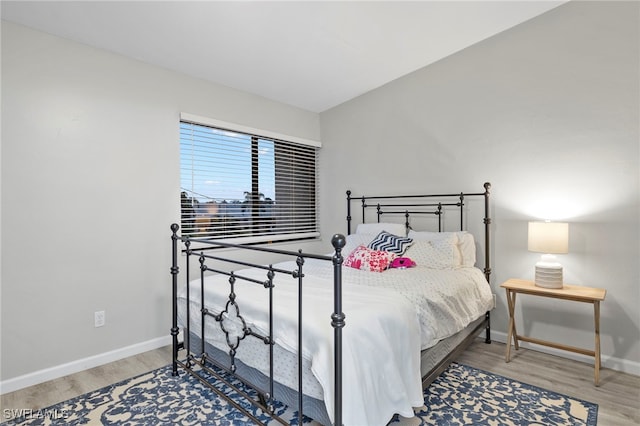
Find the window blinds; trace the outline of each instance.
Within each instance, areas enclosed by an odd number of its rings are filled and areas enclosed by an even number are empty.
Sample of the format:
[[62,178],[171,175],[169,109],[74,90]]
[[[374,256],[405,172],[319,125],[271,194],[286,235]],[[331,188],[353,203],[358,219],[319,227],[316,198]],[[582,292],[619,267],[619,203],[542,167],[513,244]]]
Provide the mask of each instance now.
[[243,242],[286,240],[315,237],[319,235],[318,231],[316,202],[317,198],[317,146],[302,144],[244,132],[205,125],[183,119],[180,124],[181,213],[182,233],[194,237],[233,238]]

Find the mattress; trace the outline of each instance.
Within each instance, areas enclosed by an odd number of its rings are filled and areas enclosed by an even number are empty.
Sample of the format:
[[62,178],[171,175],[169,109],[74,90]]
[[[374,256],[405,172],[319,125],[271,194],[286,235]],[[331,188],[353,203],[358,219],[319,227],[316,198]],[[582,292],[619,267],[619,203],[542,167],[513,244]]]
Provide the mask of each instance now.
[[[333,424],[326,409],[324,402],[321,398],[310,396],[305,392],[303,395],[303,412],[304,416],[309,417],[321,425],[329,426]],[[269,392],[269,378],[259,370],[248,366],[240,360],[237,363],[236,374],[241,378],[263,393]],[[280,402],[289,407],[298,407],[299,402],[297,390],[286,386],[278,382],[274,382],[273,399]],[[228,366],[230,362],[229,355],[225,352],[208,343],[205,343],[205,351],[207,355],[223,365]],[[314,386],[319,387],[317,380],[313,379],[313,375],[307,364],[303,369],[303,374],[305,386],[302,388],[306,389],[310,382],[315,382]],[[201,349],[201,341],[196,334],[191,334],[190,345],[194,354],[199,354]],[[297,370],[297,362],[289,352],[285,362],[291,364],[291,370]],[[317,391],[315,395],[320,395]]]

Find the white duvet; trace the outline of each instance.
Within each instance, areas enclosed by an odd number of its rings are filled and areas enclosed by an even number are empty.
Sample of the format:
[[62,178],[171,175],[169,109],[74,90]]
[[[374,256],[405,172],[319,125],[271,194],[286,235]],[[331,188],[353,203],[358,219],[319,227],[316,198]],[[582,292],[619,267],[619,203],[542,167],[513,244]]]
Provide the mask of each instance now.
[[[343,424],[348,425],[385,425],[395,413],[413,418],[413,408],[423,405],[420,369],[420,326],[415,311],[406,298],[389,289],[364,287],[356,284],[345,284],[343,291],[343,309],[346,325],[343,329]],[[310,368],[322,388],[323,397],[330,419],[334,421],[334,330],[330,323],[333,310],[333,280],[305,273],[303,292],[303,357],[310,362]],[[297,279],[278,273],[274,281],[274,334],[276,343],[291,352],[298,352],[298,298]],[[268,315],[264,307],[268,305],[268,292],[260,285],[236,280],[234,291],[241,315],[252,330],[264,335],[269,333]],[[206,278],[205,292],[206,308],[216,314],[223,310],[229,295],[228,276],[213,275]],[[236,274],[265,281],[265,271],[254,270],[236,271]],[[191,283],[191,300],[199,301],[199,279]],[[205,333],[210,337],[219,325],[212,319],[207,319]],[[268,374],[262,363],[242,358],[243,362]],[[192,309],[192,331],[198,332],[198,313]],[[228,351],[219,332],[215,346]],[[293,261],[274,266],[290,269],[295,267]],[[179,296],[184,301],[186,290],[182,289]],[[232,323],[226,322],[227,329],[233,329]]]
[[[343,421],[345,425],[385,425],[395,413],[413,418],[413,408],[423,406],[420,369],[420,351],[461,330],[492,307],[493,300],[490,288],[480,270],[476,268],[441,270],[419,267],[401,270],[393,269],[381,273],[369,272],[343,267],[343,311],[346,316],[346,325],[343,331]],[[303,322],[303,356],[321,387],[316,396],[308,380],[303,384],[305,393],[324,400],[330,419],[334,420],[333,328],[330,317],[333,310],[333,266],[327,261],[307,260],[303,266],[304,277]],[[277,273],[274,294],[274,332],[276,343],[291,352],[297,352],[297,279]],[[238,280],[235,285],[236,299],[248,326],[263,335],[268,334],[268,317],[264,308],[268,303],[268,292],[259,285],[245,283]],[[205,300],[210,311],[219,314],[229,298],[228,277],[215,275],[207,277]],[[248,344],[253,337],[247,337],[240,345],[238,353],[243,362],[269,375],[263,356],[246,356],[262,344]],[[213,345],[228,352],[224,336],[213,319],[208,319],[206,328],[207,340],[213,335]],[[236,273],[264,281],[266,276],[265,271],[245,270]],[[199,300],[199,279],[191,283],[192,308]],[[276,364],[276,379],[289,387],[297,388],[297,378],[279,378]],[[198,321],[199,313],[192,309],[192,331],[199,333]],[[290,270],[295,268],[293,261],[274,266]],[[183,288],[178,297],[184,300],[186,292]],[[185,323],[181,309],[181,324]]]
[[[364,271],[347,267],[342,268],[343,283],[364,285],[370,289],[384,288],[392,290],[401,295],[413,305],[420,322],[421,348],[427,349],[443,339],[456,334],[493,307],[493,298],[491,289],[480,269],[473,267],[462,267],[455,269],[434,269],[421,266],[405,269],[389,269],[381,273]],[[314,260],[304,263],[305,274],[329,279],[333,276],[332,265]]]

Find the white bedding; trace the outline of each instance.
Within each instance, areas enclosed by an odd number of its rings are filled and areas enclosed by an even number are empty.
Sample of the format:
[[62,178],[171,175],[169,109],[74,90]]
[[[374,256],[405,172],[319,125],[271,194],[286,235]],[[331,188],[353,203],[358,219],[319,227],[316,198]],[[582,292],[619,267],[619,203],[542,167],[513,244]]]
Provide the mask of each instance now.
[[[343,331],[343,419],[344,425],[385,425],[395,413],[408,417],[413,417],[413,408],[423,404],[420,370],[420,354],[419,323],[411,304],[403,297],[386,288],[368,288],[349,283],[343,290],[343,311],[346,316],[346,325]],[[333,422],[334,406],[333,331],[330,318],[333,311],[333,278],[316,277],[305,272],[303,307],[303,354],[322,389],[322,394],[329,416]],[[297,280],[279,273],[274,282],[274,332],[276,344],[290,351],[297,352]],[[235,285],[236,298],[242,315],[250,328],[264,335],[268,334],[268,317],[262,306],[267,306],[268,292],[263,288],[238,280]],[[220,275],[207,276],[205,300],[207,308],[214,313],[220,312],[228,299],[229,289],[228,278]],[[265,271],[245,270],[236,273],[264,281]],[[243,362],[268,374],[263,361],[242,358]],[[211,337],[219,326],[212,318],[206,321],[206,334]],[[191,283],[191,299],[199,302],[199,279]],[[213,344],[221,349],[228,351],[224,337],[218,332]],[[192,310],[192,331],[199,332],[198,312]],[[276,266],[289,270],[295,266],[293,261]],[[180,309],[180,323],[184,324],[184,309]],[[179,299],[185,301],[185,288],[180,291]],[[247,337],[246,342],[255,338]]]
[[[490,288],[481,271],[476,268],[441,270],[419,267],[401,270],[393,269],[381,273],[369,272],[343,267],[343,311],[346,316],[346,326],[343,330],[343,419],[345,425],[386,424],[395,413],[408,417],[413,417],[412,407],[423,405],[420,372],[420,351],[460,331],[491,308],[493,301]],[[325,401],[329,415],[333,421],[333,329],[330,324],[330,316],[333,311],[333,266],[327,261],[307,260],[304,265],[303,338],[304,365],[310,367],[317,382],[305,378],[303,388],[306,394]],[[275,282],[276,343],[286,350],[297,352],[297,279],[280,275]],[[266,306],[266,290],[237,281],[235,290],[242,317],[252,318],[248,326],[262,334],[268,334],[267,317],[260,306]],[[227,276],[209,276],[205,298],[209,309],[217,314],[228,298],[229,286]],[[240,345],[238,355],[246,364],[268,374],[262,343],[248,336]],[[214,335],[213,345],[228,352],[226,342],[214,320],[210,318],[207,322],[207,339]],[[276,363],[276,379],[293,389],[297,389],[297,378]],[[243,275],[265,280],[265,271],[238,271]],[[192,332],[199,332],[199,313],[192,309]],[[199,279],[192,282],[191,298],[199,302]],[[296,264],[288,262],[277,266],[292,270]],[[180,323],[184,325],[184,311],[180,309]],[[184,300],[186,292],[183,288],[178,297]]]
[[[343,282],[376,288],[392,289],[401,295],[414,306],[420,322],[421,349],[429,348],[441,340],[457,333],[493,307],[493,297],[490,287],[481,271],[475,267],[462,267],[455,269],[435,269],[418,266],[413,268],[403,269],[389,269],[381,273],[364,271],[346,267],[342,268]],[[303,266],[305,274],[331,279],[333,272],[332,265],[310,259]]]

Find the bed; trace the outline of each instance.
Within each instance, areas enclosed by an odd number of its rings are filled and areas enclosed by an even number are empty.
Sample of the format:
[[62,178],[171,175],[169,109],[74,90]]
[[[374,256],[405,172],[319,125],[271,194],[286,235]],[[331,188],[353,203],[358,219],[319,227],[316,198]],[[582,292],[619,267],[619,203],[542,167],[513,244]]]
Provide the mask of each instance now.
[[[203,369],[222,381],[229,374],[256,391],[244,396],[278,421],[286,423],[274,408],[276,400],[323,424],[386,424],[394,414],[412,418],[413,408],[423,405],[422,392],[483,329],[486,343],[490,343],[490,311],[494,305],[490,284],[490,250],[489,183],[484,184],[484,192],[470,193],[354,197],[347,191],[347,235],[335,234],[332,239],[333,253],[321,254],[285,251],[263,246],[237,245],[221,241],[181,237],[176,224],[172,225],[173,264],[170,271],[173,277],[173,372],[177,375],[179,366],[198,377]],[[253,264],[237,254],[247,251],[267,253],[281,260],[272,264]],[[228,401],[258,423],[256,416],[231,397]],[[359,200],[362,214],[358,222],[352,217],[352,203]],[[471,210],[482,213],[476,222],[469,219]],[[184,268],[184,279],[177,279]],[[484,263],[483,271],[475,266]]]

